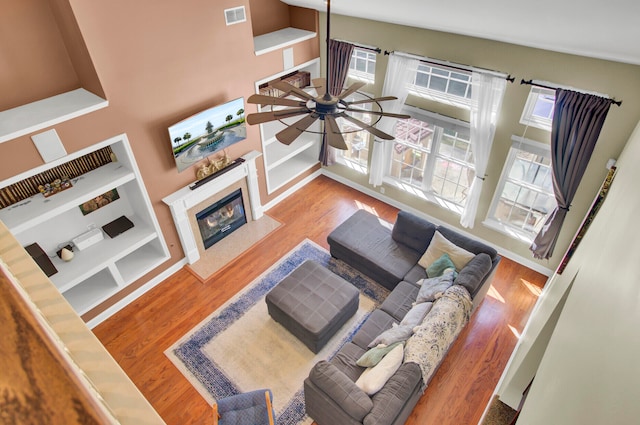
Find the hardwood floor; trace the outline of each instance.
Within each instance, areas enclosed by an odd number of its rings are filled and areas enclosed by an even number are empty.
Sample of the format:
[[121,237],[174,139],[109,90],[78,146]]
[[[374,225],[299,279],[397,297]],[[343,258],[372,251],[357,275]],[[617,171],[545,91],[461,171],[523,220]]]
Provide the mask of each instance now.
[[[325,177],[319,177],[266,213],[284,224],[277,230],[204,283],[195,278],[188,270],[182,269],[94,329],[96,335],[166,422],[171,425],[212,424],[210,407],[164,354],[165,350],[227,300],[305,238],[310,239],[327,248],[326,236],[338,225],[358,209],[364,208],[374,212],[387,221],[394,222],[397,209]],[[503,257],[489,293],[446,357],[406,424],[435,424],[446,425],[477,424],[489,400],[543,285],[546,277]]]

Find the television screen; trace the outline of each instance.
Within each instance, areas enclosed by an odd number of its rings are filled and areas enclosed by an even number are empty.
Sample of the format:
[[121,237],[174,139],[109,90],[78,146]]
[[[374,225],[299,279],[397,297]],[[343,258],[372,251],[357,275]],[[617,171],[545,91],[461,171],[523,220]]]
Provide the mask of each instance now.
[[183,120],[173,125],[168,128],[174,156],[179,173],[202,160],[246,138],[246,126],[244,112],[244,100],[242,97],[208,109]]

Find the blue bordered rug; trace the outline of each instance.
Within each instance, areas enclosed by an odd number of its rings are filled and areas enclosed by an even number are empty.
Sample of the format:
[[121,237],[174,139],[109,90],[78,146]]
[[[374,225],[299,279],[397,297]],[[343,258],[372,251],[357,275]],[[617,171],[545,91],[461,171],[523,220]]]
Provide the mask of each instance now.
[[[165,353],[210,404],[216,399],[258,388],[271,388],[274,392],[274,399],[279,425],[311,423],[304,410],[303,381],[311,367],[319,360],[331,358],[360,327],[370,312],[380,304],[388,294],[387,290],[344,263],[331,257],[325,249],[306,239],[172,346]],[[360,290],[360,310],[330,341],[317,355],[312,354],[304,345],[268,316],[264,296],[279,282],[307,259],[315,261],[351,283]]]

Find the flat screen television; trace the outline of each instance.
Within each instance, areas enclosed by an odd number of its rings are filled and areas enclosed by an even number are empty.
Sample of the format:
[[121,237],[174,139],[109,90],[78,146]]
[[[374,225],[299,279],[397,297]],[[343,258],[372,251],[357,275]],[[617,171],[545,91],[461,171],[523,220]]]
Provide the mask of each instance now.
[[246,127],[244,111],[244,100],[243,97],[212,107],[185,119],[173,125],[168,128],[174,158],[179,172],[184,170],[204,159],[246,138]]

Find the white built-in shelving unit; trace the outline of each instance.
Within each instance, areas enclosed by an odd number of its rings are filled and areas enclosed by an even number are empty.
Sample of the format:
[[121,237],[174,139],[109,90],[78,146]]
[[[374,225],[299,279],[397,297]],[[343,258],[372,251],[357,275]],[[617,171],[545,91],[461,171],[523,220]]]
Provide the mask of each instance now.
[[316,37],[316,32],[291,27],[287,27],[276,31],[254,37],[254,50],[256,55],[260,55],[290,46],[297,43]]
[[[126,135],[122,134],[109,139],[1,182],[0,187],[5,187],[108,146],[112,149],[118,161],[109,163],[72,180],[73,187],[46,198],[39,194],[0,210],[0,219],[24,247],[36,242],[47,254],[58,271],[49,278],[76,311],[82,315],[169,259],[169,253]],[[74,258],[66,263],[54,255],[60,246],[93,228],[98,228],[123,215],[134,223],[134,227],[113,238],[103,233],[104,239],[85,249],[74,251]],[[79,206],[112,189],[117,189],[120,198],[84,216]]]
[[0,144],[16,138],[85,114],[107,107],[108,101],[82,88],[74,90],[0,112]]
[[[282,144],[274,136],[287,126],[283,123],[290,124],[302,118],[302,115],[289,118],[260,124],[260,128],[262,144],[264,165],[266,172],[266,178],[268,193],[272,193],[294,179],[301,174],[317,164],[319,155],[321,138],[320,134],[321,124],[319,120],[293,142],[289,145]],[[311,79],[319,77],[320,69],[319,58],[310,61],[255,82],[256,92],[259,92],[260,86],[296,71],[305,71],[310,73]],[[260,111],[269,111],[271,106],[261,106]],[[315,90],[309,87],[310,92],[315,96]]]

